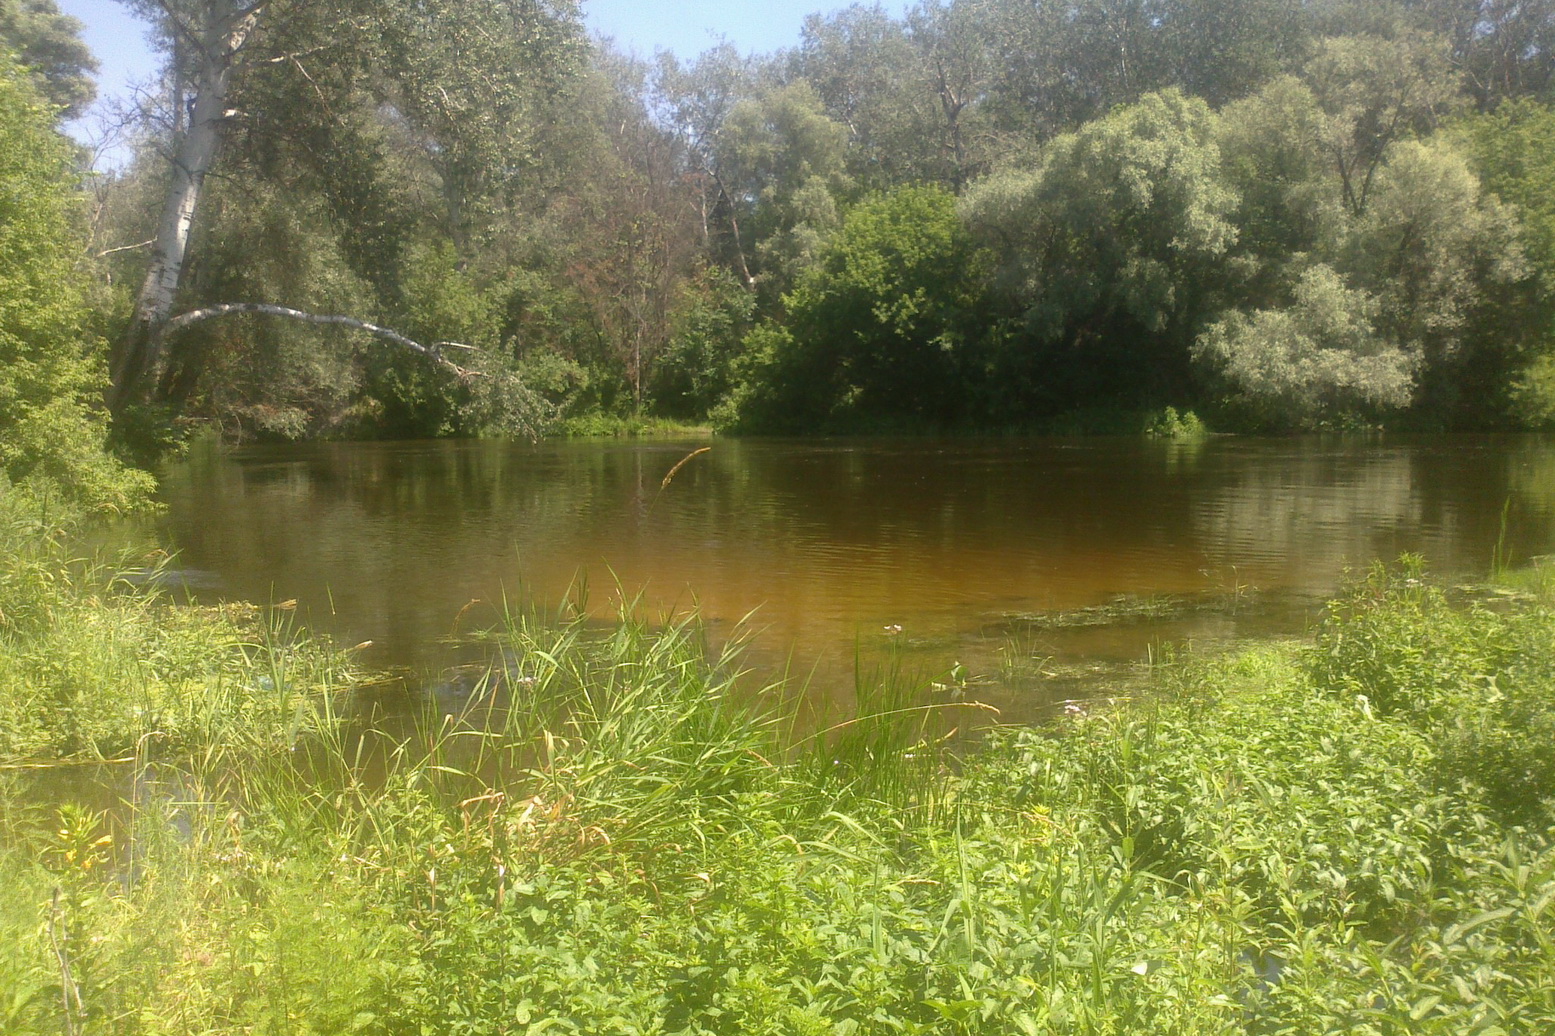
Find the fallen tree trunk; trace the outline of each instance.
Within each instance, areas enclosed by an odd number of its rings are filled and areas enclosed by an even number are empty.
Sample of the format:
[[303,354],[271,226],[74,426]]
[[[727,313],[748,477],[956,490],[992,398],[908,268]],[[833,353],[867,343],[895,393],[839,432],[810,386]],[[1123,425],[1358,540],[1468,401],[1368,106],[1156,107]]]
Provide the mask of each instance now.
[[474,351],[474,347],[460,343],[443,341],[425,345],[389,328],[344,315],[315,314],[279,305],[260,303],[223,303],[192,310],[166,320],[157,332],[158,339],[195,323],[222,316],[245,313],[274,316],[321,325],[338,325],[367,332],[419,353],[446,367],[462,378],[478,377],[481,373],[463,367],[443,356],[442,349],[447,348]]

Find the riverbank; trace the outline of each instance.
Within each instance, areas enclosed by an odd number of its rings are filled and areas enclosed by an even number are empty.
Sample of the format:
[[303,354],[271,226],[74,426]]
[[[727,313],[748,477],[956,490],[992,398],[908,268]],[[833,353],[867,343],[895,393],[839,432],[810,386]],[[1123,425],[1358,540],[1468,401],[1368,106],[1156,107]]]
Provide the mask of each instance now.
[[[1555,1024],[1555,857],[1548,797],[1555,788],[1555,620],[1546,578],[1491,606],[1454,603],[1415,569],[1375,570],[1341,597],[1311,641],[1159,663],[1146,696],[1078,703],[1053,728],[1001,730],[976,745],[950,734],[972,711],[965,704],[928,708],[904,679],[861,684],[854,713],[818,721],[796,715],[782,689],[743,684],[737,654],[710,659],[695,623],[654,630],[628,616],[610,629],[514,616],[492,636],[510,665],[457,702],[432,701],[419,728],[395,732],[341,719],[356,674],[346,658],[287,628],[287,611],[217,613],[179,608],[104,584],[96,573],[39,544],[30,556],[7,551],[0,646],[6,763],[0,782],[0,1025],[10,1033],[414,1032],[971,1032],[1540,1032]],[[120,758],[120,807],[40,793],[38,763]]]

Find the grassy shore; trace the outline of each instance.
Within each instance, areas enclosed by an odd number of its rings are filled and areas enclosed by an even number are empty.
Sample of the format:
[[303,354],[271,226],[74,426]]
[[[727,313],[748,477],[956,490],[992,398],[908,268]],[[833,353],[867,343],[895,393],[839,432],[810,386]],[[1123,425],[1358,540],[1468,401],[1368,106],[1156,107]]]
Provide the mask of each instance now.
[[[283,613],[191,611],[104,583],[104,570],[75,563],[13,513],[0,591],[0,1031],[19,1034],[402,1033],[1538,1033],[1555,1031],[1555,855],[1549,797],[1555,786],[1555,617],[1544,581],[1491,607],[1453,602],[1412,568],[1376,569],[1338,600],[1310,642],[1161,664],[1150,696],[1078,706],[1049,729],[1002,729],[975,741],[943,735],[966,716],[920,707],[919,687],[898,678],[860,684],[855,715],[802,723],[788,687],[751,688],[734,654],[711,658],[694,622],[651,628],[629,614],[611,629],[518,616],[493,633],[507,666],[457,705],[436,701],[413,730],[379,730],[345,715],[354,675],[348,659],[289,629]],[[98,759],[119,804],[64,793],[60,764]]]

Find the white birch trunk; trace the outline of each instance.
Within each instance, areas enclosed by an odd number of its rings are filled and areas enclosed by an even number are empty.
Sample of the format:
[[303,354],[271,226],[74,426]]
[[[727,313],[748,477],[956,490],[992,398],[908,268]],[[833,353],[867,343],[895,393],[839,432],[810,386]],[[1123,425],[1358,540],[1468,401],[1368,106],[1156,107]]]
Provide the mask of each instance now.
[[259,2],[241,10],[223,12],[219,1],[207,4],[198,48],[188,46],[198,63],[193,110],[174,152],[172,175],[145,280],[137,298],[133,320],[113,363],[110,403],[116,411],[132,398],[148,375],[155,375],[162,363],[161,328],[171,314],[184,269],[189,240],[199,206],[204,180],[216,158],[234,58],[257,24],[264,4]]

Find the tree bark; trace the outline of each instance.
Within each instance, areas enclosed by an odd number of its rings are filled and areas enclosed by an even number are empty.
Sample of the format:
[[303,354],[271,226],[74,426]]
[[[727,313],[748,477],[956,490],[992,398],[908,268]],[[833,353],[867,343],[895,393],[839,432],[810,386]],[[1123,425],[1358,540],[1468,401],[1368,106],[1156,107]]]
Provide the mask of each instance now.
[[154,334],[159,339],[192,324],[221,316],[244,313],[275,316],[321,325],[338,325],[368,332],[418,353],[449,369],[462,378],[477,376],[478,372],[472,371],[454,363],[441,354],[444,347],[473,351],[474,347],[459,343],[442,341],[427,345],[414,340],[394,330],[355,318],[341,315],[315,314],[282,306],[262,303],[224,303],[193,310],[165,320]]
[[[195,94],[186,129],[176,141],[171,178],[152,251],[152,258],[136,302],[133,319],[112,358],[108,404],[116,413],[137,396],[148,376],[156,373],[162,362],[163,326],[171,314],[185,266],[190,235],[195,221],[204,182],[217,154],[234,60],[257,25],[266,1],[262,0],[237,9],[208,0],[198,34],[179,25],[183,46],[177,49],[198,63],[193,75]],[[173,69],[176,78],[184,70]]]

